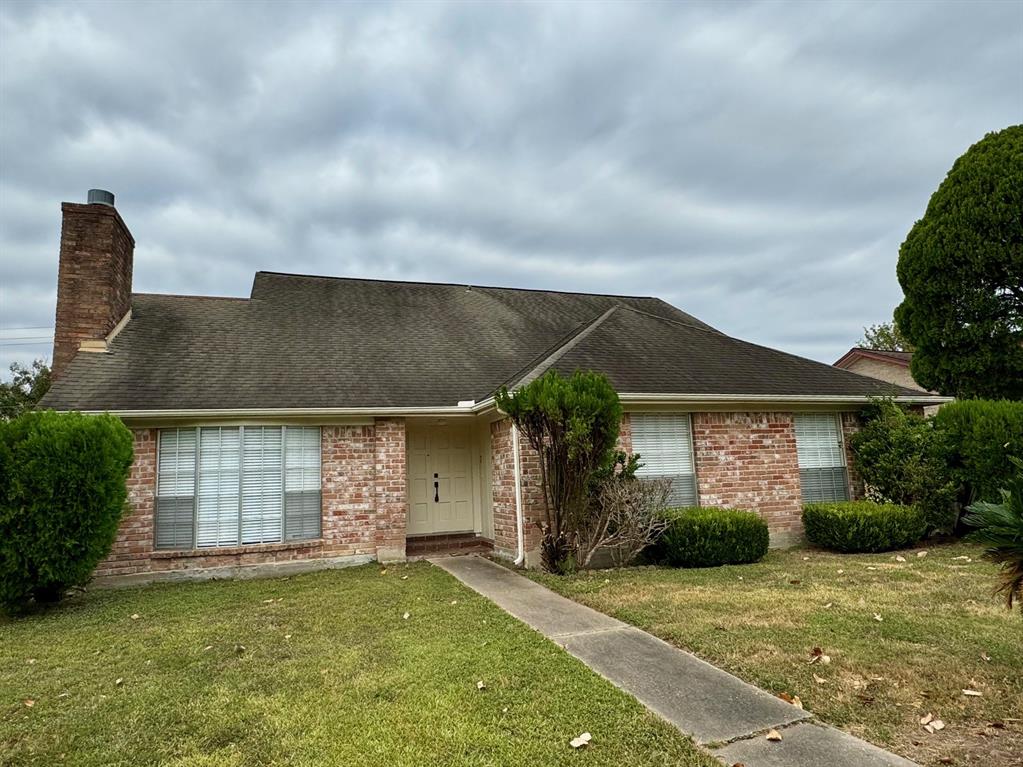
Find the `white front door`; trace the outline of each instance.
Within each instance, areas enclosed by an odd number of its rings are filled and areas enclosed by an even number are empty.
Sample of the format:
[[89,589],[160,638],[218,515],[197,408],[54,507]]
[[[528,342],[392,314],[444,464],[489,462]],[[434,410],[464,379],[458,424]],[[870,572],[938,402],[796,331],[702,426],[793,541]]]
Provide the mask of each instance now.
[[408,535],[474,531],[470,436],[469,425],[457,424],[408,426],[408,483],[409,511],[407,525]]

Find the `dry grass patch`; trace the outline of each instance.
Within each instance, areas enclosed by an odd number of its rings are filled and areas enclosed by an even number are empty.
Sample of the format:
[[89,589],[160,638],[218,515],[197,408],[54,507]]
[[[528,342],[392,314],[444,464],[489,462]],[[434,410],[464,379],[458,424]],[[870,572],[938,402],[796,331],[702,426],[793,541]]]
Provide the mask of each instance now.
[[[1023,617],[1005,610],[1001,599],[992,595],[996,567],[980,559],[981,549],[963,543],[873,555],[842,555],[803,549],[771,552],[763,562],[753,565],[683,570],[640,568],[582,574],[571,577],[534,576],[560,593],[647,630],[773,692],[799,696],[807,708],[826,721],[927,765],[1023,765]],[[931,734],[919,722],[928,712],[946,725]],[[808,662],[816,646],[831,662]],[[963,689],[977,690],[981,696],[965,696]]]

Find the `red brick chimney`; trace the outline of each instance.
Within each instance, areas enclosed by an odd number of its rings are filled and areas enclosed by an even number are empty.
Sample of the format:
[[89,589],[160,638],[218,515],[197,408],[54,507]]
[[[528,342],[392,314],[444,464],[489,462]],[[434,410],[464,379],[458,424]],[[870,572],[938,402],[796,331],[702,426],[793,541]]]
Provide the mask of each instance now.
[[103,190],[89,190],[87,204],[62,202],[62,221],[52,373],[54,378],[60,377],[80,349],[84,352],[106,352],[106,339],[130,312],[131,299],[134,239],[114,206],[114,195]]

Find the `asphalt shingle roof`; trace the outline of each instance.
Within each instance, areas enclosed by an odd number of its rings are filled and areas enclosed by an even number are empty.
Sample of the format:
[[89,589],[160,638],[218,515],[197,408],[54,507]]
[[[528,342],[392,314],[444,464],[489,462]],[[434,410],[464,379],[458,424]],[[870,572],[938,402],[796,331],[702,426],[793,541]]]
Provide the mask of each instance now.
[[310,408],[449,407],[462,400],[482,400],[502,384],[515,382],[547,361],[565,373],[583,367],[606,372],[620,393],[825,395],[919,394],[836,368],[730,338],[660,299],[470,286],[315,277],[258,272],[249,299],[134,294],[131,320],[113,340],[108,353],[79,353],[43,401],[48,408],[90,410],[170,410]]

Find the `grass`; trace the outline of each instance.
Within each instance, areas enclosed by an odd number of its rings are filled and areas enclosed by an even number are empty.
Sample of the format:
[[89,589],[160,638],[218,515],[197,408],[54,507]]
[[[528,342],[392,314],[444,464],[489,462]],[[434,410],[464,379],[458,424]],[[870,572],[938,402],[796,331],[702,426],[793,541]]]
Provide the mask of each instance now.
[[[770,552],[761,564],[684,570],[648,567],[585,573],[569,577],[533,576],[562,594],[656,634],[769,691],[799,696],[806,707],[825,721],[926,765],[1023,765],[1023,616],[1006,611],[1002,599],[992,596],[996,567],[980,559],[980,548],[964,544],[929,547],[923,558],[913,551],[871,555],[842,555],[802,549]],[[946,723],[946,729],[930,734],[919,723],[928,712]],[[815,646],[832,658],[830,664],[808,662]],[[979,690],[981,697],[964,696],[963,689]]]
[[[424,563],[383,569],[376,565],[271,580],[162,585],[121,591],[93,591],[43,613],[0,621],[0,765],[193,765],[203,767],[242,767],[250,765],[506,765],[677,765],[707,767],[715,764],[672,728],[554,646],[436,568]],[[585,731],[593,734],[592,746],[577,753],[567,741]]]

